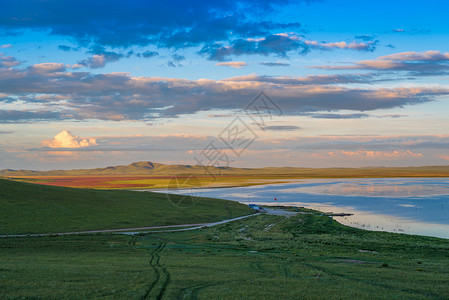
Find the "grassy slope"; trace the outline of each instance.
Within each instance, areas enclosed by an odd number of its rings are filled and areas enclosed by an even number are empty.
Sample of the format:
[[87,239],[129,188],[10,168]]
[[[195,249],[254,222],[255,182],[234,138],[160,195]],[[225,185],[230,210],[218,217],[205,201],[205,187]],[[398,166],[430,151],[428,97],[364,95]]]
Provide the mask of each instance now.
[[[6,180],[0,180],[0,234],[49,233],[84,230],[108,229],[179,224],[199,223],[223,220],[230,216],[235,217],[253,212],[246,206],[231,201],[206,198],[194,198],[195,203],[192,207],[185,208],[174,206],[169,200],[165,194],[122,191],[107,191],[76,189],[37,185]],[[180,200],[182,196],[173,195],[174,202]],[[229,203],[233,204],[228,206],[229,210],[224,206]],[[193,198],[187,198],[187,202]]]
[[288,219],[282,217],[265,215],[194,232],[161,233],[135,237],[126,237],[110,235],[44,238],[0,239],[0,298],[16,297],[69,298],[140,298],[147,294],[148,298],[173,299],[411,299],[449,299],[447,284],[449,277],[449,240],[378,232],[371,232],[345,227],[326,217],[315,215],[302,215]]

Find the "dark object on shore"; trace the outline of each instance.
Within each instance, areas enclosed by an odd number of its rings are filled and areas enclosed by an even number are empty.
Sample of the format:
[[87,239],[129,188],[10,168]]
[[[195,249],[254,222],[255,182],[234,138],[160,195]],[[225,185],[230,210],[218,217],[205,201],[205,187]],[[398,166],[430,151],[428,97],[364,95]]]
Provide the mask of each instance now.
[[330,216],[339,216],[337,217],[350,216],[354,214],[349,213],[338,213],[328,212],[330,213],[325,213],[325,215]]
[[249,204],[248,206],[253,209],[257,212],[263,213],[264,211],[265,213],[265,209],[262,207],[258,205],[254,204]]

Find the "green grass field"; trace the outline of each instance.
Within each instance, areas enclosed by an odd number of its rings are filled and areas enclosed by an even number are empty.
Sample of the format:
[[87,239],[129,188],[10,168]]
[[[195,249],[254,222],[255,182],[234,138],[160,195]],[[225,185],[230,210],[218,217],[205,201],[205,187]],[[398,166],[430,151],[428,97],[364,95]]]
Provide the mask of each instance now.
[[[98,234],[67,236],[21,237],[0,238],[0,299],[272,299],[449,299],[449,240],[392,233],[365,231],[344,226],[317,212],[307,209],[308,214],[286,218],[282,216],[261,215],[213,227],[193,231],[148,233],[135,236],[112,234]],[[197,198],[194,207],[176,209],[163,194],[116,191],[100,191],[50,187],[0,180],[1,229],[2,233],[51,232],[132,226],[190,223],[224,219],[230,215],[225,206],[229,201]],[[249,208],[235,203],[229,206],[233,217],[250,213]]]
[[317,215],[299,215],[288,219],[277,216],[262,215],[248,219],[193,232],[159,233],[136,236],[101,235],[19,238],[0,239],[0,299],[26,298],[61,299],[97,298],[116,299],[445,299],[449,298],[449,240],[389,233],[363,231],[343,226],[328,217]]
[[92,190],[45,186],[0,179],[0,234],[54,233],[85,230],[112,229],[139,227],[201,223],[217,221],[253,213],[252,209],[244,205],[231,201],[207,198],[196,198],[171,195],[170,200],[165,194],[145,192]]

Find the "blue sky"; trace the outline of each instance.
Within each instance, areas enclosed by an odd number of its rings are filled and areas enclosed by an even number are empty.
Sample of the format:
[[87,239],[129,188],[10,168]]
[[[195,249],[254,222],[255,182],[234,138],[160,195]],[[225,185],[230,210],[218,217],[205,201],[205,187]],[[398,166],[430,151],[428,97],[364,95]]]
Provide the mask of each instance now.
[[[23,168],[44,169],[106,166],[145,160],[166,163],[193,164],[211,141],[228,157],[232,166],[297,166],[320,167],[345,166],[407,166],[448,164],[449,65],[447,3],[443,1],[290,1],[286,0],[268,1],[163,1],[30,1],[1,1],[0,22],[0,168]],[[238,115],[247,126],[247,134],[258,136],[238,154],[219,138]],[[281,113],[265,117],[266,124],[260,126],[250,117],[256,113],[252,108],[243,110],[262,91],[281,109]]]

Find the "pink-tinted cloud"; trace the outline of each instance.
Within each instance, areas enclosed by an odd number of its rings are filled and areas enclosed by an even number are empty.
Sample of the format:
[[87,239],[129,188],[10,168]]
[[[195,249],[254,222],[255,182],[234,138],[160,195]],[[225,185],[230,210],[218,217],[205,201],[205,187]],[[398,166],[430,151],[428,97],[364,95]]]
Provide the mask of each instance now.
[[382,60],[403,61],[448,61],[449,59],[449,53],[443,53],[439,51],[429,50],[430,51],[420,52],[413,52],[415,51],[404,52],[388,55],[379,57],[378,60]]
[[218,63],[215,65],[220,66],[225,66],[240,69],[243,67],[249,65],[245,62],[240,61],[236,61],[234,62],[228,62]]
[[378,43],[374,41],[364,42],[356,42],[354,41],[349,43],[344,41],[338,42],[330,42],[328,43],[308,40],[304,42],[306,43],[305,44],[313,48],[315,48],[323,50],[344,49],[348,49],[362,51],[373,51],[376,45]]
[[416,153],[412,152],[409,150],[402,151],[396,150],[392,151],[340,151],[339,153],[331,152],[328,154],[332,155],[336,155],[340,154],[345,156],[363,158],[391,158],[393,159],[411,157],[422,157],[422,153]]
[[437,155],[436,158],[442,159],[448,161],[449,161],[449,155]]
[[41,64],[36,64],[29,67],[29,69],[33,72],[42,74],[58,72],[64,72],[65,70],[65,65],[62,63],[39,63]]
[[[250,75],[219,80],[205,79],[192,80],[177,78],[149,77],[136,77],[126,73],[114,73],[94,74],[87,72],[62,72],[66,65],[53,63],[44,63],[25,68],[0,68],[0,91],[11,96],[20,95],[21,101],[31,103],[35,109],[24,114],[17,112],[8,112],[8,120],[43,119],[45,115],[35,116],[29,113],[44,112],[52,118],[65,119],[140,120],[164,117],[170,117],[218,109],[234,111],[242,108],[242,99],[252,100],[260,91],[266,91],[286,113],[302,115],[313,112],[326,112],[342,110],[361,111],[365,112],[373,110],[393,108],[411,104],[427,103],[449,93],[449,89],[436,86],[431,88],[413,87],[384,89],[364,87],[358,88],[351,83],[368,83],[372,78],[371,74],[320,75],[301,77],[278,77]],[[51,107],[49,102],[38,97],[43,95],[58,96],[65,101]],[[362,117],[364,115],[349,115],[344,117]],[[6,112],[0,110],[0,116]]]
[[360,61],[354,64],[341,66],[337,65],[331,65],[313,66],[312,68],[335,70],[350,70],[354,69],[367,70],[381,70],[404,71],[414,72],[416,74],[422,74],[427,75],[435,73],[436,74],[449,71],[449,53],[444,53],[437,51],[429,50],[431,51],[417,52],[406,52],[396,53],[376,58],[377,59]]

